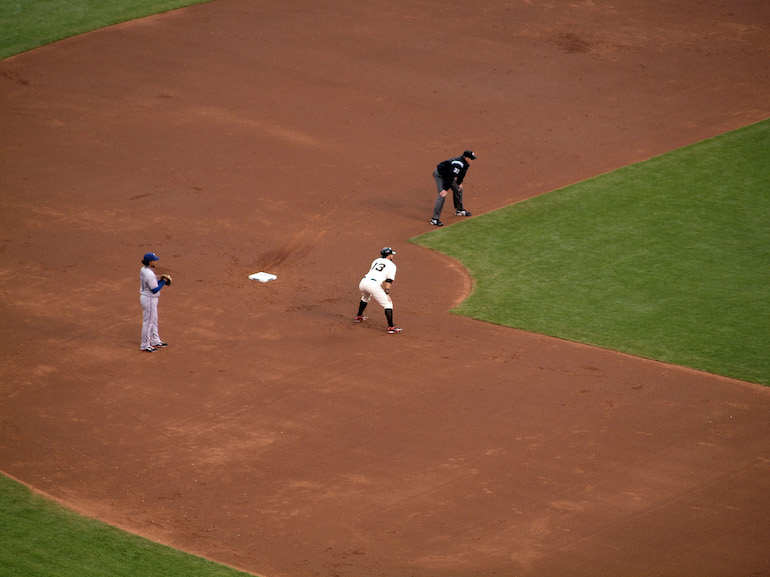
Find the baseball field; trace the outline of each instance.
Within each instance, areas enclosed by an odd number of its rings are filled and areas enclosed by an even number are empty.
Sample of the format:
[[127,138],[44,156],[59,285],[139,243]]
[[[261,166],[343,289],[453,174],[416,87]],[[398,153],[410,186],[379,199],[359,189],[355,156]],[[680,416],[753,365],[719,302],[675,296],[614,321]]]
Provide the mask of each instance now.
[[[139,15],[73,2],[61,35],[51,17],[63,3],[3,4],[3,50],[12,55],[27,38],[42,47],[0,60],[0,160],[3,340],[0,421],[3,530],[0,575],[233,575],[228,566],[263,576],[671,575],[770,576],[768,383],[768,154],[770,6],[758,0],[717,4],[609,2],[539,3],[292,2],[287,4],[218,0],[104,28],[51,44],[44,43]],[[398,275],[392,294],[401,335],[388,335],[376,308],[365,325],[354,324],[358,280],[385,245],[397,249]],[[138,261],[150,249],[176,281],[160,297],[161,335],[171,346],[153,355],[139,352]],[[478,152],[466,182],[465,204],[476,216],[462,220],[445,207],[445,228],[430,230],[434,164],[467,148]],[[268,284],[247,279],[258,270],[278,276]],[[18,35],[23,19],[48,30]],[[60,505],[42,503],[24,485]]]

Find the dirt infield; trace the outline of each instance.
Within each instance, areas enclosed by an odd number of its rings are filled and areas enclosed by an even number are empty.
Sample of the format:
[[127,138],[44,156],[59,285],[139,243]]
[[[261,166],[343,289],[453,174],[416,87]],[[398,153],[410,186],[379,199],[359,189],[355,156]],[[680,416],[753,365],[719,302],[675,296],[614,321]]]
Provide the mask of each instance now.
[[[435,193],[431,173],[437,162],[471,147],[480,155],[467,176],[466,207],[480,213],[770,117],[770,5],[765,1],[706,2],[634,1],[444,3],[355,1],[270,3],[222,0],[81,36],[0,62],[2,325],[0,469],[86,514],[165,543],[268,577],[635,575],[770,576],[770,389],[460,318],[445,312],[469,292],[472,283],[457,264],[405,240],[427,230]],[[396,247],[399,275],[392,291],[402,335],[386,335],[383,311],[371,307],[366,325],[354,324],[358,280],[383,245]],[[159,254],[158,270],[175,276],[160,300],[161,334],[171,347],[152,355],[139,352],[138,273],[143,252]],[[249,281],[247,275],[263,270],[279,276],[272,284]]]

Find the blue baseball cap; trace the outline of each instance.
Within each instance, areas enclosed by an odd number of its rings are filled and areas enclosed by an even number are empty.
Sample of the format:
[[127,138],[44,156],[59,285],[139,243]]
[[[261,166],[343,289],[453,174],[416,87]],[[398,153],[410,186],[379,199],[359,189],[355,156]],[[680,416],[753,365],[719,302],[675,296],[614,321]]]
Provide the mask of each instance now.
[[151,261],[155,261],[159,260],[159,257],[154,254],[155,253],[150,252],[145,254],[142,260],[149,262]]

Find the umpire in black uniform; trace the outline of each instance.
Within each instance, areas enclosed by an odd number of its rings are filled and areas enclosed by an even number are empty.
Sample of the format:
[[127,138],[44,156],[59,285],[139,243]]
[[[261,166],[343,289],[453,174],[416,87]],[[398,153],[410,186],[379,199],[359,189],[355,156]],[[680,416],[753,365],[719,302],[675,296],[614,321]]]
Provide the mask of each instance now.
[[438,164],[433,174],[436,183],[438,194],[435,202],[433,215],[429,223],[435,226],[443,226],[440,218],[444,203],[450,189],[453,193],[453,200],[456,216],[471,216],[470,212],[466,211],[463,206],[463,181],[471,161],[478,158],[472,150],[467,150],[460,156],[446,160]]

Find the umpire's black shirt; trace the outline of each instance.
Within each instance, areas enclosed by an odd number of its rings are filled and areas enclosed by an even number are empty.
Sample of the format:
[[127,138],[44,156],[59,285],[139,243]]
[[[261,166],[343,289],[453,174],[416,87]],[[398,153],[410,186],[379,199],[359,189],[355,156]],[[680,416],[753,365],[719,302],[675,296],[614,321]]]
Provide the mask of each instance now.
[[462,184],[465,175],[469,167],[468,161],[462,156],[458,156],[444,161],[437,165],[437,172],[443,180],[443,190],[448,190],[450,187],[455,177],[458,185]]

